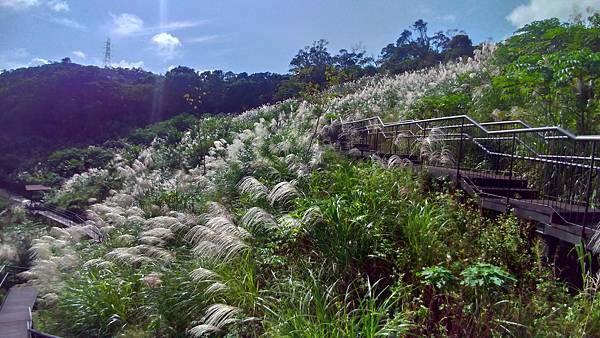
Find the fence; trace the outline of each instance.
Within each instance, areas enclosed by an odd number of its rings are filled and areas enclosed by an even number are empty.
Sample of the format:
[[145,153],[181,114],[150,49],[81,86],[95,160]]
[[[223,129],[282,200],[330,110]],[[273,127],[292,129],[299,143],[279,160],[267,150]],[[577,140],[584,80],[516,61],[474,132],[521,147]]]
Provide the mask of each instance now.
[[[480,188],[479,195],[498,200],[515,198],[524,203],[549,207],[555,210],[557,221],[567,225],[581,225],[583,235],[586,227],[598,225],[600,215],[595,208],[600,207],[599,152],[600,135],[577,136],[559,127],[532,127],[519,120],[481,123],[465,115],[387,123],[376,117],[342,123],[342,134],[347,147],[354,148],[383,156],[399,155],[427,166],[450,168],[456,171],[454,176],[472,181],[474,186]],[[482,187],[477,182],[494,180],[494,186]]]

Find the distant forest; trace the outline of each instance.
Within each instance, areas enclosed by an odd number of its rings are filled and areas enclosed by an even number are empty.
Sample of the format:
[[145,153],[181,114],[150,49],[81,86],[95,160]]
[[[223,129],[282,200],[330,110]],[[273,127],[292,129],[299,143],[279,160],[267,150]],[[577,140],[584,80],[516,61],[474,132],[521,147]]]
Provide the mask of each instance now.
[[0,75],[0,181],[15,181],[17,172],[31,167],[59,149],[99,144],[111,138],[123,136],[137,128],[173,117],[185,112],[197,117],[207,114],[230,114],[293,97],[309,95],[336,84],[355,80],[363,76],[380,74],[385,75],[417,70],[461,57],[471,56],[474,48],[467,34],[455,31],[428,33],[427,22],[419,20],[401,33],[397,41],[384,47],[377,59],[367,56],[366,50],[356,49],[350,50],[342,49],[336,54],[328,51],[328,41],[320,40],[298,51],[291,61],[289,74],[261,73],[252,74],[227,72],[219,70],[200,72],[180,65],[161,76],[141,69],[103,68],[75,64],[68,58],[43,66],[4,71]]

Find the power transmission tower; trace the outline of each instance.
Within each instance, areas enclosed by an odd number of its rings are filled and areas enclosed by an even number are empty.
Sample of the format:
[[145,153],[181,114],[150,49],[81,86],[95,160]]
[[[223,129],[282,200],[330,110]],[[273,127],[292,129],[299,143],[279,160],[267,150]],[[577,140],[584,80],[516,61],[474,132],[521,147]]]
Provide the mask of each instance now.
[[108,68],[112,66],[111,53],[111,42],[110,38],[107,38],[105,45],[104,68]]

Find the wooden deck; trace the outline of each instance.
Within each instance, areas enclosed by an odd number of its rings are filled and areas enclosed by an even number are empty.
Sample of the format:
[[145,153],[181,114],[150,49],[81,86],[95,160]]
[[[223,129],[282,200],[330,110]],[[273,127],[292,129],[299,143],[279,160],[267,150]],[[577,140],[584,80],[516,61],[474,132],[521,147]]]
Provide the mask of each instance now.
[[31,328],[31,310],[33,307],[38,293],[35,288],[27,286],[14,286],[9,291],[0,309],[0,338],[29,338],[29,328]]

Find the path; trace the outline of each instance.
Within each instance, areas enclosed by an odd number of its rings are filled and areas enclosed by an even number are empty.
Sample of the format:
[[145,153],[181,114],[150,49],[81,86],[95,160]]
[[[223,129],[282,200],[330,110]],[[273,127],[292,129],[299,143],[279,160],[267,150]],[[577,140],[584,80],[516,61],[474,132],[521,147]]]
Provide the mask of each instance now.
[[29,338],[29,331],[28,331],[32,324],[31,319],[31,310],[33,307],[38,293],[35,288],[28,286],[13,286],[6,297],[0,309],[0,338]]
[[512,209],[517,217],[536,222],[536,232],[573,244],[583,242],[593,251],[600,251],[600,193],[600,135],[589,135],[577,136],[559,127],[540,127],[534,128],[519,120],[480,123],[466,115],[385,123],[378,117],[343,122],[339,146],[340,150],[364,157],[374,154],[386,160],[394,156],[405,159],[395,163],[409,162],[426,170],[434,176],[449,176],[484,208],[496,212],[506,212]]

